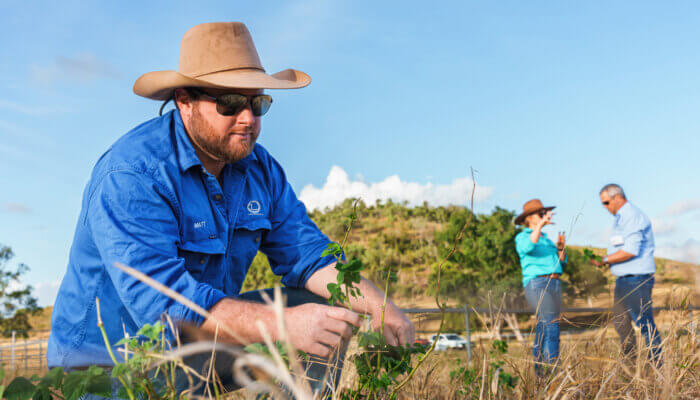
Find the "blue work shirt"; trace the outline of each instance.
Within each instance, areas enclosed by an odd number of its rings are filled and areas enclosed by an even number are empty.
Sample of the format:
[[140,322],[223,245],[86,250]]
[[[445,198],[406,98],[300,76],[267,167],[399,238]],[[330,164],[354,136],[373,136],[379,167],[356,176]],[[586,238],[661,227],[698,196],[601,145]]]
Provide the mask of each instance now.
[[559,258],[558,251],[556,245],[549,239],[545,233],[542,233],[536,244],[532,242],[530,236],[533,230],[529,228],[526,228],[515,237],[516,249],[520,259],[522,269],[523,281],[523,286],[527,286],[528,282],[537,276],[555,273],[562,274],[562,264]]
[[[303,287],[312,273],[334,262],[333,256],[321,257],[322,252],[330,241],[309,218],[305,206],[297,198],[281,167],[262,146],[257,145],[248,157],[223,167],[221,183],[204,169],[188,137],[178,111],[174,110],[137,127],[118,140],[97,162],[83,196],[82,207],[69,257],[69,263],[54,306],[47,354],[48,366],[70,368],[96,364],[112,365],[97,323],[95,298],[100,298],[101,314],[110,343],[114,343],[124,337],[125,331],[132,335],[145,324],[157,322],[165,312],[172,319],[199,325],[203,317],[113,266],[116,261],[129,265],[183,295],[204,309],[209,309],[224,297],[238,295],[249,267],[258,250],[266,254],[274,273],[283,277],[282,284],[292,287]],[[122,356],[115,348],[115,354],[121,362]]]
[[655,247],[653,232],[650,220],[639,208],[627,201],[616,213],[607,250],[608,257],[621,249],[636,256],[627,261],[611,265],[611,273],[616,276],[648,274],[655,273],[654,251]]

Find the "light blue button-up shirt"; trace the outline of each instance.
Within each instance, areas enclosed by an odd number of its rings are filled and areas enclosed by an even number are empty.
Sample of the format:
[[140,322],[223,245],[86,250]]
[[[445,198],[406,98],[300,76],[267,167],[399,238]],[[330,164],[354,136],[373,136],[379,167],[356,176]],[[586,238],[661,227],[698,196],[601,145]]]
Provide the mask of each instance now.
[[637,207],[628,201],[617,212],[610,236],[607,252],[608,257],[609,256],[621,250],[636,256],[627,261],[611,265],[611,273],[616,276],[650,274],[655,272],[654,252],[655,246],[651,223],[648,217]]
[[[209,309],[224,297],[238,295],[249,267],[258,250],[266,254],[273,270],[287,286],[302,287],[314,272],[334,261],[332,256],[320,257],[329,240],[308,217],[305,206],[298,200],[281,167],[262,146],[256,144],[252,153],[244,159],[223,168],[221,183],[204,169],[185,131],[179,112],[175,110],[138,126],[115,143],[97,162],[83,196],[82,207],[70,253],[69,263],[53,309],[47,356],[49,367],[73,368],[96,364],[112,364],[97,325],[95,298],[101,299],[101,314],[108,337],[112,344],[122,338],[126,332],[132,335],[146,323],[153,323],[166,313],[173,319],[199,324],[204,320],[201,316],[113,266],[116,261],[127,264],[176,291],[204,309]],[[123,355],[115,350],[118,359]]]

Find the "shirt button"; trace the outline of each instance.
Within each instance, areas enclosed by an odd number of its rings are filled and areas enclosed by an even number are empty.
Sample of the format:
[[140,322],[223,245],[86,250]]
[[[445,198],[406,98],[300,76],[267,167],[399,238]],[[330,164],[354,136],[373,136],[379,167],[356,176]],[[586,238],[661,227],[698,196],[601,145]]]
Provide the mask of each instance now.
[[261,242],[260,241],[260,236],[258,236],[260,235],[256,236],[255,241],[257,243]]
[[222,198],[223,197],[219,194],[218,194],[214,196],[215,200],[220,201]]
[[200,264],[205,264],[206,260],[205,258],[201,258],[199,261]]

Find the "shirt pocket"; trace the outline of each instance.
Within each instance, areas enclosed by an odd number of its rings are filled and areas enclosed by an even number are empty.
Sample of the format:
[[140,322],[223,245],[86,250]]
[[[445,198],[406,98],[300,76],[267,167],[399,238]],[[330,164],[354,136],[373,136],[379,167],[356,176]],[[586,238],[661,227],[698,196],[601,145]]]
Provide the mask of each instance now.
[[226,286],[230,288],[232,292],[236,292],[240,290],[248,270],[262,243],[264,242],[265,236],[271,229],[271,222],[265,218],[259,217],[242,219],[236,223],[232,241],[230,255],[232,259],[232,265],[229,272],[229,280]]
[[211,264],[221,264],[221,258],[225,255],[226,246],[219,237],[211,239],[196,239],[192,237],[185,237],[182,242],[178,245],[178,253],[179,257],[183,258],[185,262],[185,267],[194,278],[201,281],[206,268]]

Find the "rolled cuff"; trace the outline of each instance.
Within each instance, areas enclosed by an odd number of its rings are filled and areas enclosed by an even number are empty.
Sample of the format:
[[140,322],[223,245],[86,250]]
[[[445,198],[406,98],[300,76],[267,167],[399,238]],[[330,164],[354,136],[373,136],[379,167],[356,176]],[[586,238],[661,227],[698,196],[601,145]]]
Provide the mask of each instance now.
[[[204,283],[198,283],[193,294],[189,299],[198,306],[208,311],[215,305],[224,298],[227,297],[223,292]],[[196,326],[201,325],[204,321],[204,316],[184,305],[178,302],[170,308],[170,314],[173,319],[190,323]]]

